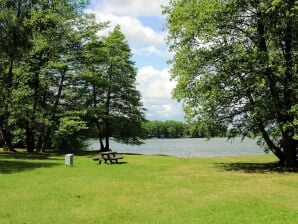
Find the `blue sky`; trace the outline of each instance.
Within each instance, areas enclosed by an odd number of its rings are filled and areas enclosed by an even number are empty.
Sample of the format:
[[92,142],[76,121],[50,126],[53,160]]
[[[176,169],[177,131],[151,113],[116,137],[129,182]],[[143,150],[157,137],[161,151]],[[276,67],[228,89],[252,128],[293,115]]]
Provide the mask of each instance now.
[[[168,0],[91,0],[88,12],[95,14],[98,22],[110,21],[110,29],[119,24],[128,41],[133,53],[133,59],[138,70],[137,80],[139,89],[142,95],[142,100],[147,111],[146,115],[148,120],[178,120],[183,121],[183,112],[181,104],[171,98],[171,92],[175,85],[175,82],[170,80],[169,66],[167,63],[171,56],[166,45],[166,35],[165,20],[161,13],[160,5],[167,4]],[[108,34],[109,28],[102,32],[102,35]]]

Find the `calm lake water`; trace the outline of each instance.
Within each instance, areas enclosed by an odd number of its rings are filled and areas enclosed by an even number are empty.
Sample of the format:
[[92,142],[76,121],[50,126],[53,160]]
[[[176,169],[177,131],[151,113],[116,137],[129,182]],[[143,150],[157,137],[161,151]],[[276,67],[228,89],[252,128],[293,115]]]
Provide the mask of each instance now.
[[[246,138],[242,142],[240,137],[233,140],[227,140],[227,138],[215,138],[208,140],[200,138],[180,138],[178,139],[151,139],[145,140],[145,144],[138,146],[134,146],[121,144],[111,140],[110,147],[113,151],[121,153],[134,153],[148,155],[170,155],[180,157],[206,157],[221,156],[254,155],[265,155],[264,151],[257,145],[255,140]],[[100,147],[98,140],[88,140],[89,145],[88,150],[98,150]]]

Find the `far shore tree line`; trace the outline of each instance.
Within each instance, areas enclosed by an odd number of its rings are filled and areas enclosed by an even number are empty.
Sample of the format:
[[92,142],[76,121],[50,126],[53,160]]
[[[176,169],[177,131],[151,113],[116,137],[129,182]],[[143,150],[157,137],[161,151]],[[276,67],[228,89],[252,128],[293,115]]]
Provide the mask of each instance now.
[[221,137],[227,137],[228,133],[227,128],[222,126],[218,126],[211,129],[206,123],[201,123],[197,122],[192,124],[182,122],[173,120],[161,121],[155,120],[153,121],[148,121],[143,124],[147,138],[198,138]]
[[109,150],[109,137],[128,144],[139,144],[144,135],[142,125],[145,116],[140,94],[136,89],[136,70],[131,59],[132,53],[118,25],[106,36],[100,36],[99,32],[107,27],[107,23],[97,23],[93,15],[86,14],[84,10],[89,2],[85,0],[56,0],[52,1],[34,0],[0,0],[0,145],[10,151],[15,151],[14,147],[25,147],[28,152],[42,152],[49,149],[74,150],[82,147],[85,139],[91,136],[99,139],[102,151]]

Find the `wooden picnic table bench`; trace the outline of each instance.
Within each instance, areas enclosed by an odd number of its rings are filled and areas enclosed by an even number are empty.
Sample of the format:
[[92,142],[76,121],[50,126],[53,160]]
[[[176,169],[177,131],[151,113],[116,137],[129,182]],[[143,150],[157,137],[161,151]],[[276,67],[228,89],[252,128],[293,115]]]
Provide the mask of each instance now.
[[95,158],[95,160],[98,160],[100,165],[103,160],[106,164],[109,160],[110,164],[111,164],[115,163],[114,162],[118,164],[119,162],[117,161],[124,158],[120,156],[115,155],[118,153],[116,152],[108,151],[106,152],[101,152],[99,153],[99,157]]

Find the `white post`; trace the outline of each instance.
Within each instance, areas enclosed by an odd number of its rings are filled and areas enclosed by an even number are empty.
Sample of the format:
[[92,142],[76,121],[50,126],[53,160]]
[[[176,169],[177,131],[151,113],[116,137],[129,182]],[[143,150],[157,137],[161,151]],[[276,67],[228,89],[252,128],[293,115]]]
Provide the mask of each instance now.
[[65,166],[73,166],[73,154],[66,154],[65,157]]

